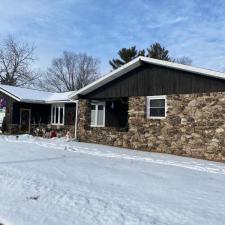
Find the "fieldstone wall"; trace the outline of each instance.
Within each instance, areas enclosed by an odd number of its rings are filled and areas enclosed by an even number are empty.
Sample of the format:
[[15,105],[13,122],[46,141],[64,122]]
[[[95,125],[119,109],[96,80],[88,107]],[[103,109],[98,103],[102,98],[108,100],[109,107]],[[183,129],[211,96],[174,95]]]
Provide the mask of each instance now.
[[141,150],[150,151],[180,155],[219,161],[225,161],[225,93],[217,92],[218,93],[198,94],[172,95],[167,95],[167,105],[168,107],[166,119],[147,119],[146,114],[146,97],[129,97],[129,128],[128,132],[120,132],[113,128],[108,127],[102,128],[90,128],[90,102],[87,100],[79,100],[79,110],[78,137],[81,141],[98,143]]

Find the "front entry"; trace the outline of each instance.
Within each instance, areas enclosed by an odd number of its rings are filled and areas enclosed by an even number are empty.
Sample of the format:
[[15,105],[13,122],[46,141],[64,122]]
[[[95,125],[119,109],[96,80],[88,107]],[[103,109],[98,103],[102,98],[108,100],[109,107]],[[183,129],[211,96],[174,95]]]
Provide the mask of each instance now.
[[24,133],[30,133],[30,126],[31,110],[29,109],[21,109],[20,112],[20,131]]

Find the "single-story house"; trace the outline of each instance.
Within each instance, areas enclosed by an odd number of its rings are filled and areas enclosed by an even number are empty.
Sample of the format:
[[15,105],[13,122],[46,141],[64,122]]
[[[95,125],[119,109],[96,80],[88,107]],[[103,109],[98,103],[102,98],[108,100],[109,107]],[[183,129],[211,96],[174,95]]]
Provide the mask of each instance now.
[[45,128],[47,127],[55,129],[64,129],[71,130],[71,132],[74,132],[75,120],[76,109],[75,108],[75,103],[69,99],[69,95],[73,92],[55,93],[36,90],[25,88],[17,87],[6,85],[0,85],[0,128],[3,121],[4,116],[6,118],[7,130],[11,133],[33,133],[36,128],[39,127]]
[[225,74],[220,72],[143,57],[139,57],[76,92],[54,93],[4,85],[0,85],[0,121],[5,115],[9,133],[32,133],[36,127],[48,127],[71,130],[79,141],[104,144],[121,147],[181,155],[221,161],[225,161]]
[[72,94],[71,98],[76,101],[78,114],[75,123],[76,136],[80,141],[97,143],[142,150],[151,151],[203,158],[214,160],[225,160],[225,74],[223,73],[190,66],[143,57],[139,57]]

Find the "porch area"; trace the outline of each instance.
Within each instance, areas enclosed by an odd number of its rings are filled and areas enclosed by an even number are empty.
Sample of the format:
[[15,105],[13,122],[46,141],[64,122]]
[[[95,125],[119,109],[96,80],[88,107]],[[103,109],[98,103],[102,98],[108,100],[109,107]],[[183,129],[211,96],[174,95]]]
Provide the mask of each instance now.
[[59,136],[64,136],[65,132],[70,131],[73,135],[74,131],[75,117],[76,109],[76,105],[73,103],[48,104],[25,103],[19,102],[14,102],[10,108],[6,108],[5,115],[8,119],[6,125],[6,133],[15,134],[30,134],[40,136],[44,136],[49,133],[53,131]]

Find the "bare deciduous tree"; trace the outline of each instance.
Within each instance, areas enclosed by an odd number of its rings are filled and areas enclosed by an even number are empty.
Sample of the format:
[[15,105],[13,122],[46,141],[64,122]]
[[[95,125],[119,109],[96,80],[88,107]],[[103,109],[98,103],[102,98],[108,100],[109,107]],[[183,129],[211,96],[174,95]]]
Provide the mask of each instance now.
[[177,63],[187,65],[192,65],[192,59],[188,58],[190,57],[183,56],[183,57],[173,59],[170,61]]
[[64,52],[62,56],[57,58],[53,59],[51,67],[47,71],[42,77],[40,81],[39,86],[43,89],[50,91],[58,91],[56,92],[71,91],[78,90],[83,87],[97,79],[99,75],[98,70],[99,64],[99,60],[90,56],[86,54],[77,54],[70,52]]
[[33,52],[34,54],[34,46],[31,46],[27,43],[21,43],[11,36],[7,36],[9,37],[3,41],[0,45],[0,82],[1,84],[5,84],[19,86],[24,86],[31,83],[36,77],[35,73],[32,72],[30,68],[31,63],[34,61]]

